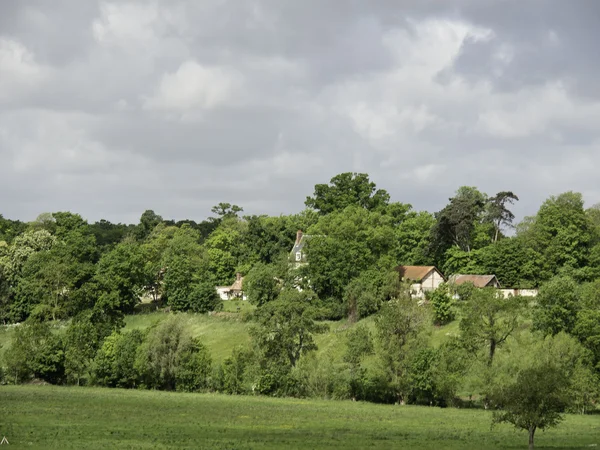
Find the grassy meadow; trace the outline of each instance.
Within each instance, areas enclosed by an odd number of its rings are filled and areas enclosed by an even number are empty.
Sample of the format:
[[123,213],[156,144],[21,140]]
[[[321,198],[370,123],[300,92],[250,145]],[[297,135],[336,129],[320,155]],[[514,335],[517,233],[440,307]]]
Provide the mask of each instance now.
[[[51,448],[73,449],[214,448],[221,449],[330,448],[358,449],[369,448],[452,449],[510,449],[527,448],[527,435],[504,425],[490,428],[491,412],[471,409],[446,409],[410,406],[375,405],[366,403],[231,396],[211,394],[187,394],[150,391],[42,386],[0,386],[0,436],[6,436],[12,448],[46,449]],[[537,448],[585,449],[600,445],[600,420],[598,416],[569,416],[558,428],[537,434],[536,439]]]

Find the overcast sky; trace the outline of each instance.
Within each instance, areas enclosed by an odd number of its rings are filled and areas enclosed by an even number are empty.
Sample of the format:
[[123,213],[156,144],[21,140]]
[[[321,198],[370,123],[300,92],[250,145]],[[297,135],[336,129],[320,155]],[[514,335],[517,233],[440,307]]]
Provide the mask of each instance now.
[[417,210],[438,211],[460,185],[475,185],[488,194],[510,189],[522,198],[515,210],[518,216],[533,214],[547,196],[570,190],[582,192],[589,206],[600,201],[600,80],[600,2],[596,0],[411,0],[212,0],[100,1],[86,0],[0,0],[0,212],[6,217],[32,221],[40,212],[66,210],[81,213],[86,219],[136,222],[144,209],[152,209],[166,218],[203,220],[215,203],[228,202],[241,205],[250,214],[299,212],[316,185],[343,171],[366,172],[378,186],[389,191],[393,200],[411,203]]

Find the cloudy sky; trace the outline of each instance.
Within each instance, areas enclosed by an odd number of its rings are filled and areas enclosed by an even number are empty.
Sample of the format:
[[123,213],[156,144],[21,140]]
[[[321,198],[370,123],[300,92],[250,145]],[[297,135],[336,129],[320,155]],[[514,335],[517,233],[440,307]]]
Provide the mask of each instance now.
[[44,211],[71,210],[93,220],[136,222],[146,208],[169,218],[201,220],[210,214],[210,207],[219,202],[239,203],[247,213],[281,214],[300,211],[316,183],[327,182],[333,175],[346,171],[365,172],[396,201],[410,202],[418,210],[438,211],[460,185],[473,185],[490,194],[511,189],[522,198],[515,210],[519,217],[533,213],[547,196],[569,190],[581,191],[589,205],[600,201],[597,171],[600,161],[599,1],[595,0],[428,0],[246,0],[157,0],[153,1],[37,0],[1,0],[0,9],[0,214],[29,221]]

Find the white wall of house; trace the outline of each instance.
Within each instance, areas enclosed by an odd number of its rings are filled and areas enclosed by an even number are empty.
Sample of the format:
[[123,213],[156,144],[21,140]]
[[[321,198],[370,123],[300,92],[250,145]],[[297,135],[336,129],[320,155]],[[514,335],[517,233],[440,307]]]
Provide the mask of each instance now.
[[229,296],[227,295],[227,291],[229,291],[231,287],[229,286],[217,286],[216,289],[217,293],[221,299],[222,300],[229,300]]
[[499,289],[502,294],[504,298],[508,298],[510,296],[515,296],[519,295],[525,297],[535,297],[539,294],[537,289]]
[[444,280],[443,278],[437,271],[433,270],[426,276],[421,280],[421,287],[424,291],[433,290],[437,289]]

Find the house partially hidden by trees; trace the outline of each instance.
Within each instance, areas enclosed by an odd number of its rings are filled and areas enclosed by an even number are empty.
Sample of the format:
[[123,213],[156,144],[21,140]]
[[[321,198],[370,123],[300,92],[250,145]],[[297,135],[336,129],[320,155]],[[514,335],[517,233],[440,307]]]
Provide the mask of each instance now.
[[402,265],[395,268],[395,269],[399,274],[401,280],[411,282],[411,294],[417,298],[422,298],[425,296],[425,292],[437,289],[442,283],[446,281],[442,273],[434,266],[406,266]]
[[290,253],[291,257],[291,260],[295,263],[296,267],[307,263],[306,253],[305,250],[306,242],[310,239],[311,235],[305,235],[302,231],[298,229],[295,242],[293,247]]
[[448,277],[448,283],[454,285],[459,286],[465,283],[472,283],[475,287],[480,288],[492,287],[498,289],[502,288],[496,276],[494,275],[474,275],[460,274],[456,274]]
[[246,300],[247,298],[243,290],[243,281],[244,279],[239,271],[236,275],[236,279],[231,286],[217,286],[216,289],[219,296],[222,300]]

